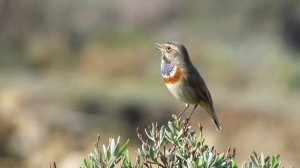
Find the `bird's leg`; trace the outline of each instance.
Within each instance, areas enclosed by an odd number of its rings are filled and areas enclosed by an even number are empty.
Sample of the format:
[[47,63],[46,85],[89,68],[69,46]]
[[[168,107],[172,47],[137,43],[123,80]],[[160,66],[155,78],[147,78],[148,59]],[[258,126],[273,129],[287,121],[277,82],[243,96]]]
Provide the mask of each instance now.
[[187,119],[187,121],[189,121],[193,113],[197,107],[199,105],[195,105],[191,113]]
[[189,104],[185,104],[186,106],[183,110],[179,115],[178,117],[180,118],[182,115],[190,105]]

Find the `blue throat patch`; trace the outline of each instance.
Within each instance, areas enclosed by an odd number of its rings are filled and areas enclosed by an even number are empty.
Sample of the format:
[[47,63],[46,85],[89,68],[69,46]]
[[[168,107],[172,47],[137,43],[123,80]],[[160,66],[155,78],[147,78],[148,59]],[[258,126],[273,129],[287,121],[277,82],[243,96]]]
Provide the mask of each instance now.
[[166,60],[162,60],[161,65],[161,71],[162,75],[170,75],[171,72],[175,69],[175,65],[165,61]]

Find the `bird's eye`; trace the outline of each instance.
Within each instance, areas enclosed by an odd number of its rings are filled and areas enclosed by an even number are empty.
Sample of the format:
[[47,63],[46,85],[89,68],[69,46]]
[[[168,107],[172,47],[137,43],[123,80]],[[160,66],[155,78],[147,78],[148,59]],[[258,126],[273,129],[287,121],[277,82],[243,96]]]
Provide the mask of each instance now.
[[166,51],[168,51],[172,50],[171,49],[170,45],[169,47],[168,45],[166,49],[168,50]]

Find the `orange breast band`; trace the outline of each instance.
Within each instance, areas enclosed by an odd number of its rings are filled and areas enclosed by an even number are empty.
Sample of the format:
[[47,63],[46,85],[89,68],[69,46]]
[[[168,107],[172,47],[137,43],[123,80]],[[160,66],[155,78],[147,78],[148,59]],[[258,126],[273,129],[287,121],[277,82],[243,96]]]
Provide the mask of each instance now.
[[180,68],[176,68],[176,71],[174,75],[172,77],[171,75],[164,77],[164,80],[165,84],[173,84],[180,80],[182,76],[182,70],[181,72]]

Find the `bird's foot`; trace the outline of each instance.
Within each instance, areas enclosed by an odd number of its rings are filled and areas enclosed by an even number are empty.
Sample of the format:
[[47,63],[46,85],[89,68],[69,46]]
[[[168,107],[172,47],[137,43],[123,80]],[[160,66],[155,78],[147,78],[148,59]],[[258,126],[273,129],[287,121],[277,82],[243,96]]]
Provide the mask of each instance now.
[[186,118],[183,122],[184,125],[190,123],[190,117],[188,118]]

